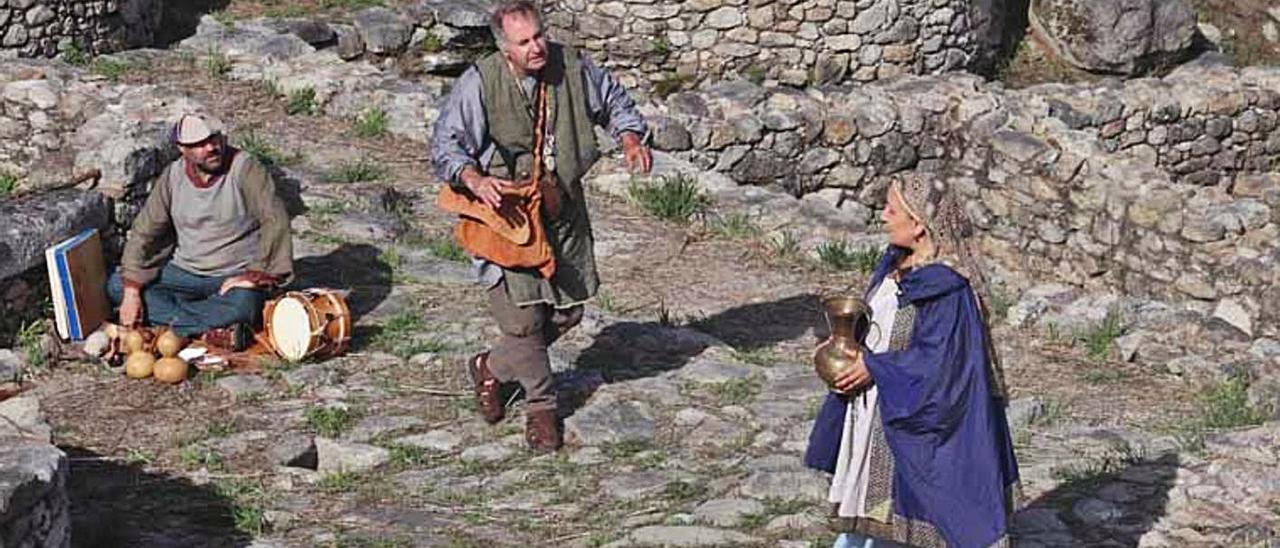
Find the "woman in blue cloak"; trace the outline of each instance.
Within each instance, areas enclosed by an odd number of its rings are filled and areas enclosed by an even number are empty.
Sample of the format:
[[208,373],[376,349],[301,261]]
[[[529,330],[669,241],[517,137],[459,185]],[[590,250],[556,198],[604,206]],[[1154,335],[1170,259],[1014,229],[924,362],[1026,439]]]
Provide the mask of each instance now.
[[816,419],[806,457],[806,465],[833,474],[829,496],[844,531],[835,548],[902,546],[976,548],[1008,545],[1008,519],[1013,508],[1018,472],[1004,409],[1006,396],[990,337],[985,283],[973,252],[972,229],[958,201],[943,180],[930,176],[906,175],[892,181],[882,217],[890,244],[873,274],[866,297],[872,309],[872,323],[854,369],[836,381],[836,389],[828,395]]

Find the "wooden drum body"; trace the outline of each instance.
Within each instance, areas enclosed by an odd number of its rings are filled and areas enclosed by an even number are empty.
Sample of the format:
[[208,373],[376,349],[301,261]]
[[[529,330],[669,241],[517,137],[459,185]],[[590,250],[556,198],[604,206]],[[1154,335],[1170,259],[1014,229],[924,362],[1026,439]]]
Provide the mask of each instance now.
[[282,358],[290,362],[297,362],[312,357],[327,357],[341,354],[347,349],[351,338],[351,316],[344,297],[337,291],[321,288],[313,288],[300,291],[291,291],[265,305],[263,314],[266,334],[274,351]]

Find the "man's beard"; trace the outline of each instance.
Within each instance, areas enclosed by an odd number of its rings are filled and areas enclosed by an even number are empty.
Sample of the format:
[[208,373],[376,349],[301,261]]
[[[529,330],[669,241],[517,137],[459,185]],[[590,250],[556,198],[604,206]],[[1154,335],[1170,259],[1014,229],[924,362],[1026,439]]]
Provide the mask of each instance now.
[[225,149],[220,149],[215,156],[211,156],[208,160],[194,163],[198,169],[203,172],[210,175],[216,175],[221,173],[225,167]]

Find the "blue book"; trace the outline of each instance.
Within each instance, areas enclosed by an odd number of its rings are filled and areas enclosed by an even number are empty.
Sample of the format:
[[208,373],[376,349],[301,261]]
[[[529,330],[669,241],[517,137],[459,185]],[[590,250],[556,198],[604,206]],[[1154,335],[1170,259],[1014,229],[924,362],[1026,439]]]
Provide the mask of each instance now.
[[106,274],[101,242],[97,229],[88,229],[75,236],[46,249],[46,260],[58,334],[64,339],[81,341],[94,331],[107,319],[110,309],[105,292]]

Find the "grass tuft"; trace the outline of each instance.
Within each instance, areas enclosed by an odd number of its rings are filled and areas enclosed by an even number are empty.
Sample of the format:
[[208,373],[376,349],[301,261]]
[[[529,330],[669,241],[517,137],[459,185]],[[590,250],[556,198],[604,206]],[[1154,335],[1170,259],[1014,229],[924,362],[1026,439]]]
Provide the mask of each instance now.
[[383,136],[387,133],[387,124],[388,120],[386,111],[379,108],[370,107],[358,114],[355,119],[356,135],[363,138],[375,138]]
[[737,212],[732,212],[727,214],[716,216],[709,225],[710,232],[717,236],[730,239],[754,238],[762,235],[763,229],[748,215]]
[[331,494],[352,492],[358,488],[361,479],[359,474],[352,472],[342,471],[328,474],[321,478],[316,485],[322,492]]
[[327,181],[333,183],[342,183],[346,184],[375,181],[387,177],[388,169],[375,161],[362,158],[352,162],[344,162],[335,169],[329,172],[326,177]]
[[420,334],[428,331],[425,324],[419,315],[413,312],[402,312],[392,317],[382,325],[382,329],[373,339],[370,344],[371,347],[406,359],[414,355],[427,352],[442,352],[449,348],[447,344],[435,339],[420,339]]
[[1201,426],[1211,429],[1226,429],[1261,424],[1269,418],[1268,410],[1255,407],[1249,403],[1248,395],[1249,381],[1241,376],[1235,376],[1203,392],[1201,396]]
[[1089,327],[1077,336],[1078,340],[1084,343],[1088,358],[1094,361],[1103,361],[1110,355],[1113,344],[1125,331],[1123,316],[1118,311],[1112,310],[1107,315],[1100,323]]
[[39,368],[46,365],[46,357],[43,346],[43,340],[46,333],[46,323],[42,320],[35,320],[30,322],[24,322],[19,329],[17,339],[18,346],[21,350],[28,368]]
[[250,129],[241,133],[238,139],[239,148],[251,154],[262,163],[267,166],[286,166],[296,164],[302,160],[301,154],[288,154],[279,149],[274,143],[254,129]]
[[352,426],[357,418],[355,413],[346,408],[338,407],[322,407],[310,406],[303,412],[308,428],[313,432],[319,435],[330,438],[336,437]]
[[426,246],[431,255],[441,259],[456,262],[465,263],[469,262],[470,258],[466,252],[455,240],[452,236],[445,236],[441,237],[427,239]]
[[771,254],[777,259],[784,260],[797,259],[800,255],[800,242],[796,236],[790,231],[783,231],[768,240],[767,245]]
[[819,245],[816,250],[822,263],[833,269],[841,271],[856,271],[866,274],[871,273],[880,260],[881,251],[873,247],[866,247],[859,249],[854,249],[850,243],[844,240],[830,240]]
[[230,72],[232,68],[232,62],[227,56],[219,52],[210,51],[204,59],[203,63],[206,74],[210,77],[216,79],[221,79],[226,77]]
[[693,175],[678,173],[673,175],[658,177],[656,181],[644,182],[633,180],[627,190],[629,198],[647,212],[661,219],[681,223],[687,223],[696,215],[703,213],[710,204],[709,198],[702,194]]
[[0,170],[0,198],[6,197],[16,191],[20,180],[18,176],[6,170]]
[[740,405],[751,402],[759,392],[761,388],[759,380],[753,377],[731,380],[709,386],[709,390],[717,399],[720,405]]
[[309,116],[317,114],[316,94],[315,89],[311,87],[302,87],[288,92],[286,99],[286,105],[285,110],[288,115],[307,115]]

